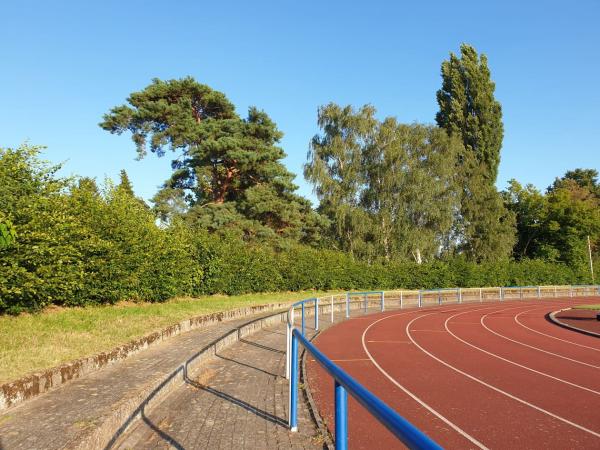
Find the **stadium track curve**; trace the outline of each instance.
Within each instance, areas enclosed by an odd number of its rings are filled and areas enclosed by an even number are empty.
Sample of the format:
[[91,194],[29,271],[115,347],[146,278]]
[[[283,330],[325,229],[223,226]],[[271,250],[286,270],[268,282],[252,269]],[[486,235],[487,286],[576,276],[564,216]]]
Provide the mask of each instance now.
[[[576,304],[598,302],[597,298],[560,299],[463,304],[388,312],[355,317],[329,328],[316,338],[316,345],[337,364],[445,448],[600,448],[600,339],[566,330],[547,321],[546,314]],[[401,444],[353,400],[349,398],[349,448],[401,448]],[[326,423],[333,424],[332,379],[309,357],[307,362],[309,383],[318,408]]]

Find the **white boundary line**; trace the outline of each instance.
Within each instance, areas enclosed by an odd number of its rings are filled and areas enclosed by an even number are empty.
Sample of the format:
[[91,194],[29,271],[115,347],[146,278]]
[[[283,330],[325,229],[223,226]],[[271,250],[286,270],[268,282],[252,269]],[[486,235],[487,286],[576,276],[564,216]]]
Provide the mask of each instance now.
[[[478,309],[476,310],[468,311],[449,316],[444,323],[444,327],[449,334],[459,341],[475,349],[495,358],[537,374],[574,387],[587,391],[596,395],[600,395],[600,392],[594,390],[568,381],[534,369],[503,357],[477,346],[459,337],[450,330],[447,323],[452,319],[459,316],[472,312],[481,311]],[[515,308],[506,308],[493,312],[500,312]],[[487,316],[489,313],[483,316],[483,317]]]
[[518,318],[521,315],[529,311],[524,311],[514,317],[515,322],[519,324],[520,326],[525,328],[535,333],[561,341],[567,343],[577,346],[600,352],[600,349],[581,344],[547,334],[529,327],[521,322]]
[[[369,358],[378,370],[394,384],[414,400],[427,410],[445,423],[455,431],[478,447],[483,450],[490,450],[486,446],[463,430],[440,413],[434,409],[402,385],[387,373],[377,362],[370,353],[365,342],[365,338],[366,334],[371,327],[381,321],[391,317],[395,317],[409,313],[407,312],[384,317],[370,324],[364,331],[362,335],[362,342],[363,348]],[[418,311],[410,311],[412,312],[417,312]]]
[[[483,327],[490,332],[500,337],[517,344],[554,356],[576,363],[580,364],[596,369],[600,369],[600,366],[595,365],[591,364],[571,358],[552,352],[530,345],[514,339],[508,337],[489,328],[485,323],[485,319],[490,314],[487,314],[481,317],[480,321]],[[500,310],[496,312],[501,312]],[[501,311],[508,310],[506,309]],[[532,311],[533,310],[527,310]]]
[[577,424],[542,408],[526,401],[488,383],[461,370],[442,360],[426,350],[415,341],[410,333],[410,325],[417,320],[436,313],[433,312],[414,319],[408,323],[405,329],[410,340],[424,353],[440,363],[462,375],[490,389],[495,391],[531,408],[548,415],[562,422],[600,438],[600,434],[594,431]]

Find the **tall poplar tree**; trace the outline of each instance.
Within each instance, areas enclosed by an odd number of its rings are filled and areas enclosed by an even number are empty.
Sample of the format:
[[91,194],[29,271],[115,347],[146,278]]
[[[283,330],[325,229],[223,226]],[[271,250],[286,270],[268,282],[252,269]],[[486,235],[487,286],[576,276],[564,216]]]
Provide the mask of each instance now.
[[479,55],[473,47],[464,43],[460,49],[460,56],[451,53],[449,60],[444,61],[441,67],[442,87],[437,93],[437,99],[440,109],[436,116],[436,122],[452,136],[458,136],[462,141],[464,149],[457,159],[457,172],[462,179],[459,183],[462,187],[461,206],[456,222],[461,247],[470,258],[477,261],[492,260],[509,256],[515,240],[514,215],[506,209],[499,194],[495,188],[503,136],[502,110],[500,104],[494,97],[495,86],[484,54]]

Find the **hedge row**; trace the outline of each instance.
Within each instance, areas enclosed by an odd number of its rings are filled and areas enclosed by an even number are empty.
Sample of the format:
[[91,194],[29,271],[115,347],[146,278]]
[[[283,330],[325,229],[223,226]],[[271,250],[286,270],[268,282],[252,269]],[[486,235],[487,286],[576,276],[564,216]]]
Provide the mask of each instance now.
[[57,168],[38,160],[38,149],[23,147],[16,150],[0,149],[0,216],[12,223],[17,234],[13,243],[0,249],[0,313],[14,313],[38,310],[51,304],[71,306],[114,302],[121,300],[162,301],[175,296],[222,293],[229,294],[274,291],[421,288],[585,283],[590,280],[586,271],[541,261],[506,262],[476,265],[460,259],[422,264],[406,263],[370,264],[352,259],[348,254],[294,244],[284,249],[247,244],[238,239],[217,237],[191,228],[183,223],[174,223],[167,227],[158,226],[153,212],[125,186],[107,186],[101,191],[91,179],[70,180],[55,176]]
[[234,242],[205,242],[199,252],[210,256],[203,261],[204,277],[200,291],[207,294],[220,293],[233,294],[267,291],[293,291],[310,289],[329,290],[395,289],[400,288],[412,289],[450,287],[504,286],[521,285],[579,284],[589,282],[589,275],[584,271],[579,271],[558,263],[550,263],[539,260],[511,261],[482,264],[470,263],[461,258],[447,261],[436,261],[419,265],[412,263],[380,263],[370,264],[352,259],[349,255],[335,251],[314,249],[302,246],[295,246],[288,249],[276,251],[272,249],[246,245]]

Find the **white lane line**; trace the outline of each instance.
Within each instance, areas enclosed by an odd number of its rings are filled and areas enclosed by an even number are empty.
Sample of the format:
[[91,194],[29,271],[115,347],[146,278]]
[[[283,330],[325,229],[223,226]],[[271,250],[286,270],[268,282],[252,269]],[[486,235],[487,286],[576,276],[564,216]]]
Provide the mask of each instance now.
[[507,392],[482,380],[459,369],[434,355],[425,349],[416,342],[410,333],[410,325],[419,319],[435,313],[431,313],[416,318],[409,322],[406,327],[406,333],[413,343],[416,346],[424,353],[445,366],[466,377],[490,389],[495,391],[531,408],[548,415],[564,423],[591,434],[596,437],[600,438],[600,434],[596,432],[555,414],[531,403]]
[[517,315],[514,319],[516,323],[525,328],[531,331],[541,335],[567,343],[577,346],[589,349],[595,351],[600,352],[600,349],[585,345],[574,342],[551,335],[534,329],[522,323],[518,318],[522,314],[533,310],[527,310],[529,311],[524,311]]
[[437,332],[444,333],[447,331],[443,330],[439,330],[425,329],[418,329],[416,330],[412,330],[415,332]]
[[452,422],[402,385],[387,373],[377,362],[370,353],[365,342],[365,338],[366,334],[371,327],[379,322],[403,314],[394,314],[396,315],[387,316],[372,323],[365,329],[362,335],[362,343],[364,351],[375,366],[379,371],[395,385],[414,400],[431,413],[448,425],[448,426],[482,450],[489,450],[486,446]]
[[[532,372],[566,384],[592,393],[596,395],[600,395],[600,392],[594,390],[568,381],[534,369],[503,357],[492,352],[488,351],[469,342],[459,337],[450,330],[448,326],[448,322],[455,317],[468,313],[464,312],[462,313],[456,314],[447,318],[444,324],[446,329],[454,338],[467,345],[479,351],[508,363]],[[482,316],[482,319],[488,315]],[[505,309],[497,312],[505,311]]]
[[517,344],[539,351],[550,355],[583,365],[596,369],[600,369],[600,366],[595,365],[578,360],[571,358],[552,352],[530,345],[514,339],[508,337],[489,328],[485,323],[485,319],[490,314],[486,314],[481,317],[480,322],[483,327],[490,332],[502,338]]
[[398,344],[412,344],[412,342],[408,341],[387,341],[371,340],[366,341],[369,343],[379,343]]
[[[370,359],[366,358],[357,358],[355,359],[333,359],[330,361],[337,362],[349,362],[366,361],[370,361]],[[315,362],[317,360],[313,359],[310,359],[311,362]]]

